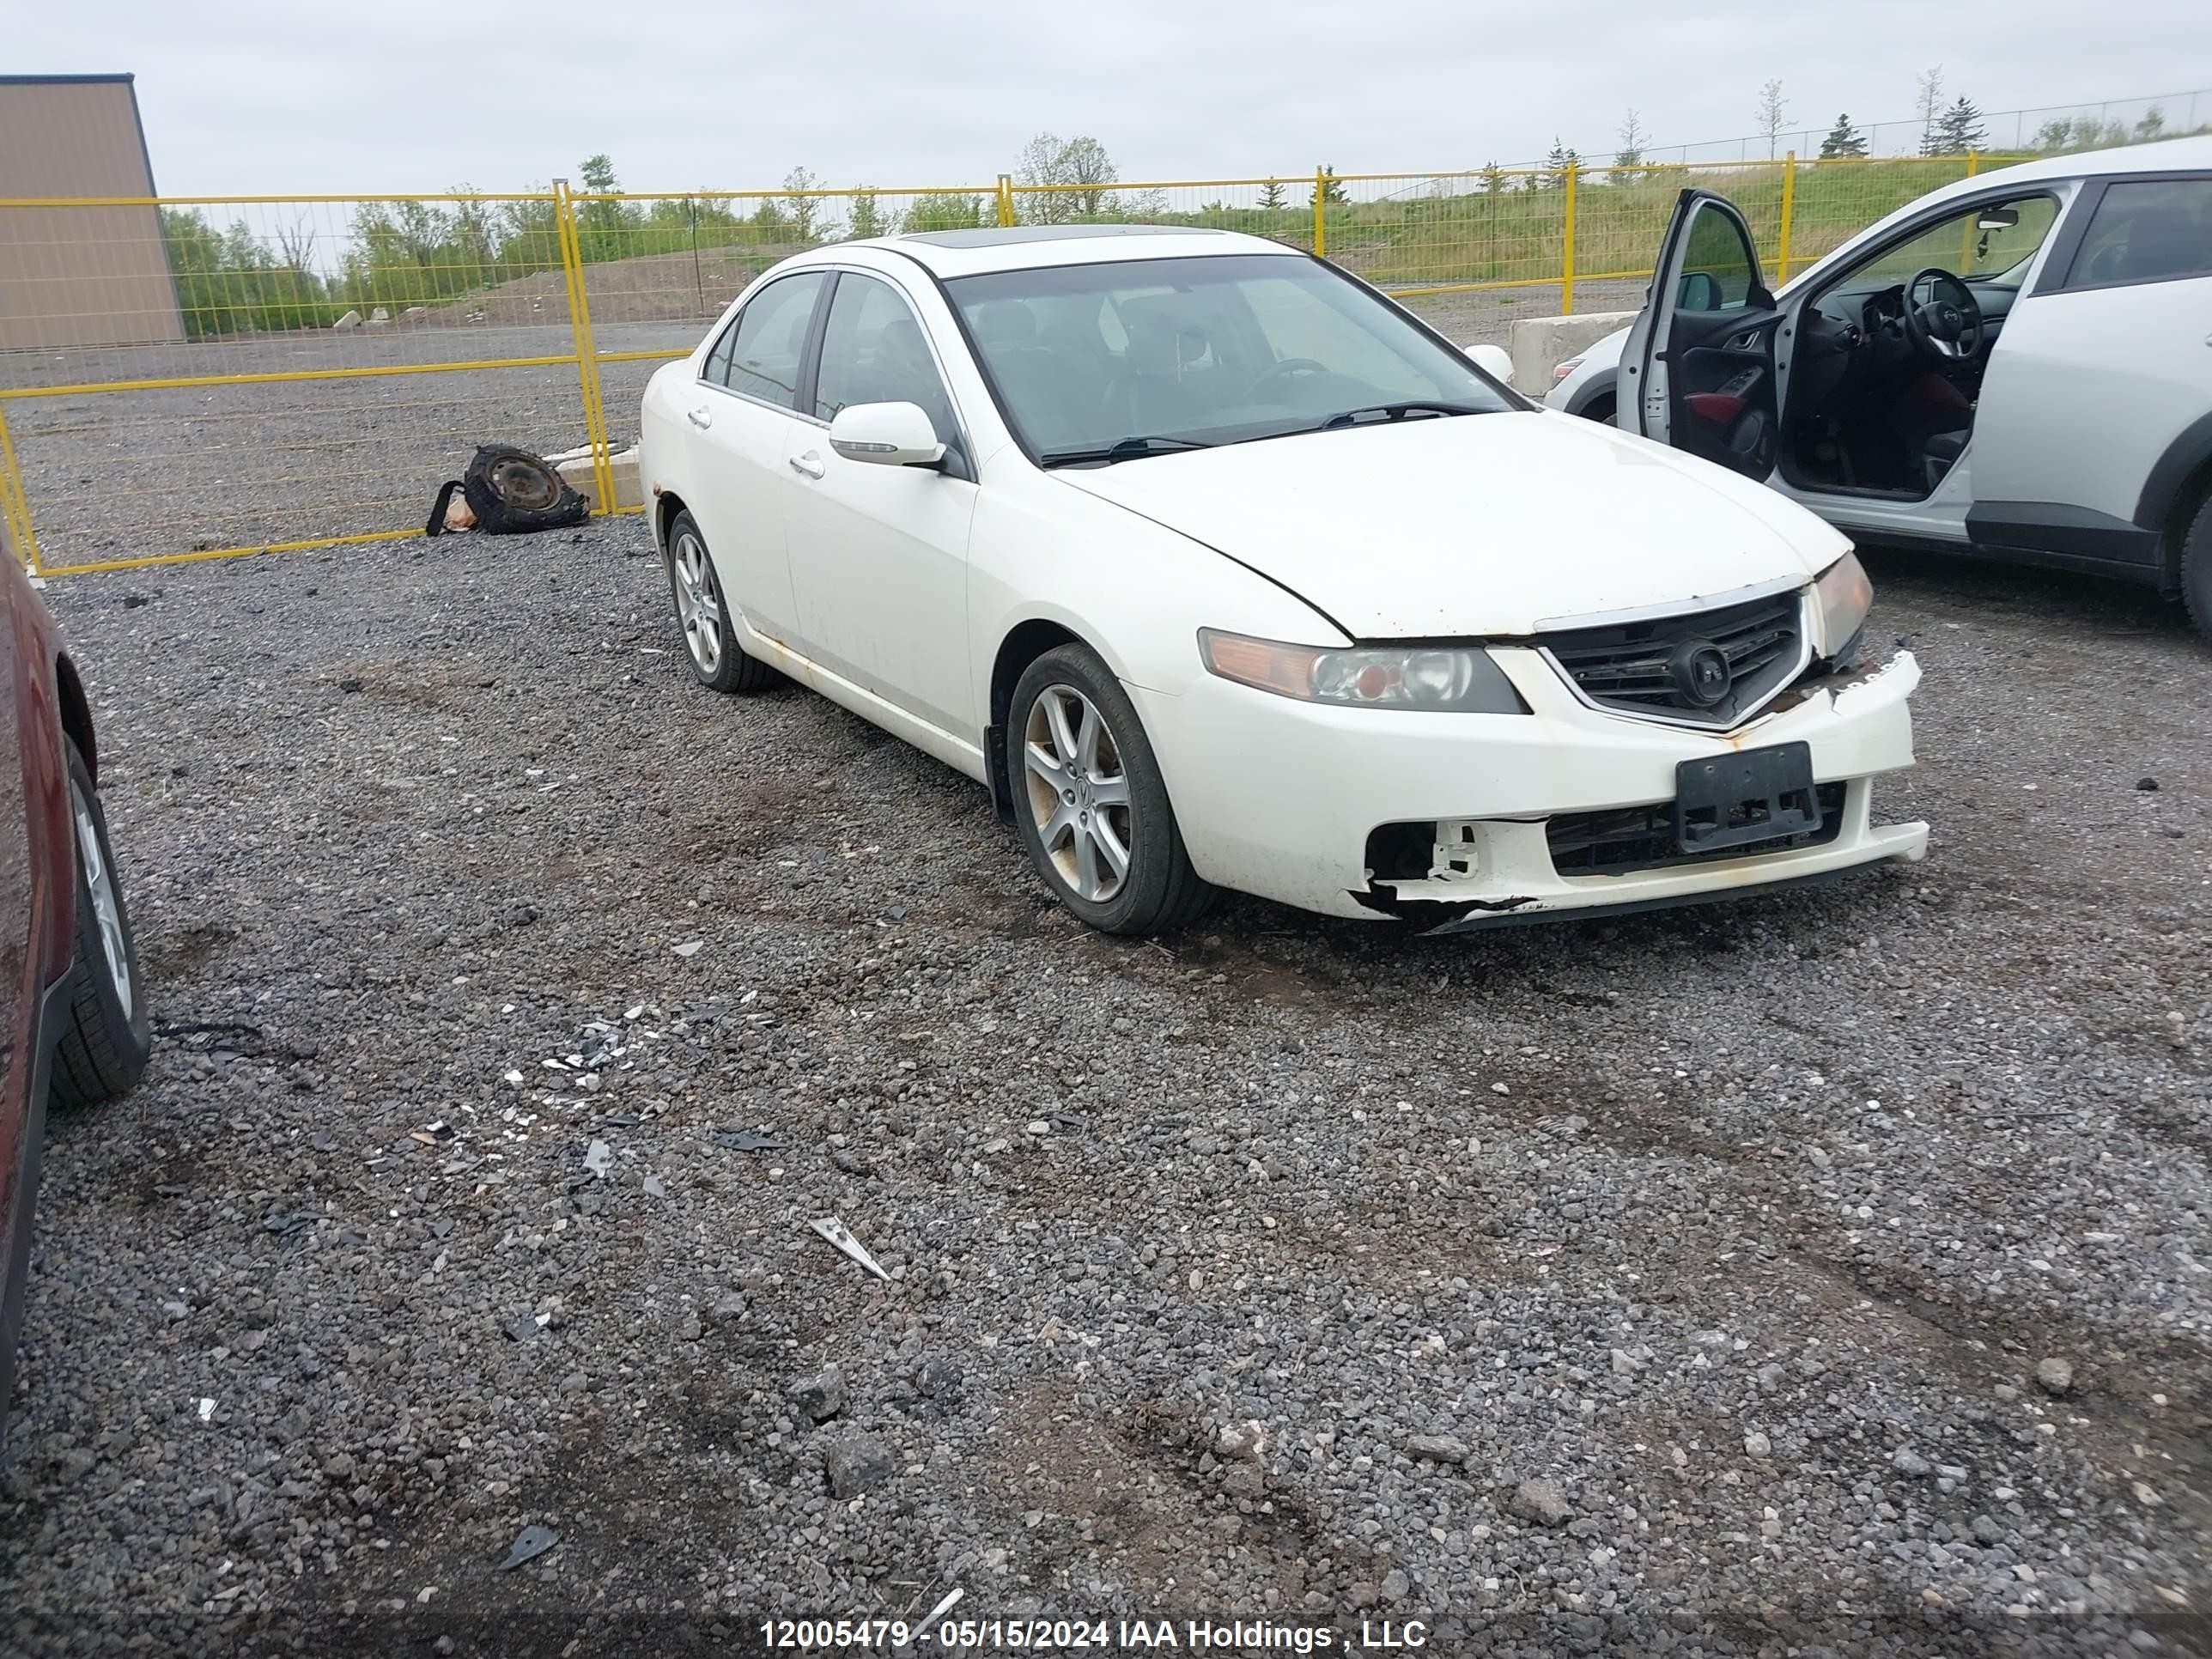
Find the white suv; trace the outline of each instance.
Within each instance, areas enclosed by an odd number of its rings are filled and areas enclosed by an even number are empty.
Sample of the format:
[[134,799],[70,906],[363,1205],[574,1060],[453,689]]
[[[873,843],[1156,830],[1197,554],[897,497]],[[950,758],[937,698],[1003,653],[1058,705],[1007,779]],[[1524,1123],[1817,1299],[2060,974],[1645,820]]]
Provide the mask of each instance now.
[[1705,457],[1772,485],[1859,539],[2092,570],[2154,583],[2212,633],[2212,137],[2195,137],[2024,163],[1949,185],[1888,216],[1771,295],[1762,283],[1750,231],[1732,203],[1702,191],[1685,190],[1664,240],[1651,291],[1662,300],[1571,364],[1546,401]]

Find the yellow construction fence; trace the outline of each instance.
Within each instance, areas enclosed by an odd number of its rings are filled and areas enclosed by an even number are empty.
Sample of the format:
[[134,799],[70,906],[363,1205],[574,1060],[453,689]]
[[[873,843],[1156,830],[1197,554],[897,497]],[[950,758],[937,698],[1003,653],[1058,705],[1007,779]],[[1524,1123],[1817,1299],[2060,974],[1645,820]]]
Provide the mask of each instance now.
[[615,500],[609,459],[635,439],[639,393],[655,366],[687,353],[732,299],[768,265],[809,246],[906,231],[1033,223],[1144,222],[1243,230],[1324,256],[1426,314],[1461,340],[1501,337],[1518,317],[1636,307],[1678,191],[1691,185],[1725,193],[1747,213],[1777,283],[1892,210],[1992,161],[1969,154],[1928,158],[1766,161],[1339,175],[1324,167],[1250,179],[1024,186],[1012,180],[939,188],[579,193],[564,185],[524,193],[0,200],[0,528],[35,572],[54,576],[416,536],[439,483],[460,472],[480,441],[585,453],[598,502]]

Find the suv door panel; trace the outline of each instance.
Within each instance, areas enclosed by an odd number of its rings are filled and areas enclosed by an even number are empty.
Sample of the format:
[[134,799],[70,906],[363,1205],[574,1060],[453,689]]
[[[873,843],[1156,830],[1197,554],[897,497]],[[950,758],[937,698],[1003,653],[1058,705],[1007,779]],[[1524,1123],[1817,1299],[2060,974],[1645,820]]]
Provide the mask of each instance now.
[[[2186,274],[2130,258],[2130,244],[2100,238],[2100,207],[2127,203],[2114,188],[2134,180],[2093,180],[2079,191],[2033,283],[2008,315],[2001,346],[1990,353],[1975,424],[1975,507],[1968,525],[1977,541],[2065,551],[2130,563],[2155,562],[2155,536],[2130,536],[2151,474],[2179,436],[2212,410],[2212,274]],[[2202,198],[2203,223],[2179,227],[2212,239],[2212,175],[2159,174],[2161,198],[2186,208],[2192,182]]]

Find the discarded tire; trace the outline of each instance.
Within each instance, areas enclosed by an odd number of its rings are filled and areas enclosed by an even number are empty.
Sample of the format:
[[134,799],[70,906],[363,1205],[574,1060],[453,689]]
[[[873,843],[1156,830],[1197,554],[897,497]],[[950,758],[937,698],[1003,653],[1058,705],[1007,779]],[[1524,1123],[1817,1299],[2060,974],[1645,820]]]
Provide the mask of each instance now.
[[526,533],[566,527],[583,522],[589,515],[588,502],[539,456],[511,445],[480,447],[461,479],[441,485],[426,526],[426,534],[435,536],[446,528],[447,505],[457,487],[465,495],[478,530],[489,534]]

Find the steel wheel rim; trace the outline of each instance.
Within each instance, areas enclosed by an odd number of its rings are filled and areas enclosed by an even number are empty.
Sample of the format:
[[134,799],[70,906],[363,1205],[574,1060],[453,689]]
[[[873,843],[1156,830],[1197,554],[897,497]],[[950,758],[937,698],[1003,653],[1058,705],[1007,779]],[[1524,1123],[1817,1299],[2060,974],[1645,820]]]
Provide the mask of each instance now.
[[721,599],[712,565],[702,543],[688,531],[678,537],[672,556],[678,612],[690,654],[701,673],[712,676],[720,665],[724,647]]
[[127,1019],[135,1013],[135,994],[118,896],[109,864],[103,854],[89,802],[81,787],[71,780],[72,805],[80,862],[94,910],[101,954],[122,1012]]
[[1024,726],[1024,779],[1032,820],[1047,858],[1062,881],[1079,898],[1096,904],[1110,902],[1126,884],[1132,860],[1133,827],[1129,784],[1122,760],[1103,714],[1083,691],[1066,684],[1053,684],[1042,690],[1030,706]]

